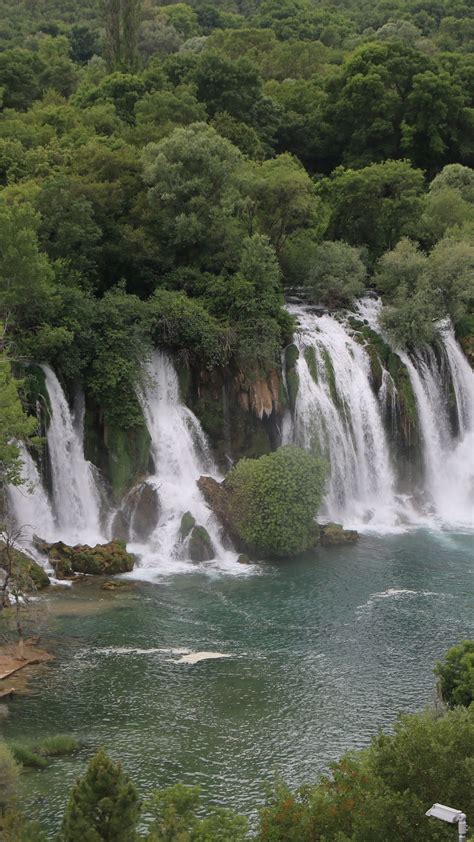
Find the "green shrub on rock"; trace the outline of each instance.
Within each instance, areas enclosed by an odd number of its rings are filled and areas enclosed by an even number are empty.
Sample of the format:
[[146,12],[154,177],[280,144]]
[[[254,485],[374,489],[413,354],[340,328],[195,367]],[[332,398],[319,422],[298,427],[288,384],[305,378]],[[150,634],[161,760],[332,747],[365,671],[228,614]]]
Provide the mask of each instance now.
[[242,459],[233,469],[226,480],[231,496],[232,523],[241,538],[253,551],[265,556],[291,556],[309,549],[317,541],[317,528],[315,521],[325,486],[326,470],[325,463],[315,456],[295,446],[290,445],[255,460]]

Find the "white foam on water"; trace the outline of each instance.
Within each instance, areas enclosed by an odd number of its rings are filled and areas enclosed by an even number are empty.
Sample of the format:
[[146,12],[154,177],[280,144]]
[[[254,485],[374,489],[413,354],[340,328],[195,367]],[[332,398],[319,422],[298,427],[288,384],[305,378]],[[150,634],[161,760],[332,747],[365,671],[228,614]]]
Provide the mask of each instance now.
[[[230,658],[235,657],[234,655],[224,653],[203,651],[201,652],[191,652],[191,653],[182,655],[182,657],[177,660],[173,660],[174,663],[179,664],[189,664],[193,665],[206,660],[210,660]],[[171,661],[173,659],[167,659]]]

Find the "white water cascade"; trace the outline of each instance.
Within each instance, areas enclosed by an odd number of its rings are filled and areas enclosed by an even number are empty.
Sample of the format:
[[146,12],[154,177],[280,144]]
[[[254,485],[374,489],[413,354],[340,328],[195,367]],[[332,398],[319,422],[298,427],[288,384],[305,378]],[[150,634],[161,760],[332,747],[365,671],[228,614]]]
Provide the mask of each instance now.
[[[299,330],[295,340],[300,352],[297,367],[300,382],[293,426],[293,438],[304,446],[317,449],[328,458],[331,468],[324,515],[361,528],[390,529],[405,525],[445,528],[474,528],[474,375],[456,339],[449,320],[439,324],[436,346],[424,346],[412,354],[394,349],[406,367],[416,400],[423,461],[423,466],[416,489],[416,507],[406,494],[398,494],[389,454],[387,435],[383,425],[384,415],[396,423],[396,387],[389,373],[383,369],[381,387],[376,399],[371,383],[369,359],[364,349],[355,340],[347,324],[327,315],[319,316],[303,305],[292,305],[287,309],[298,318]],[[356,303],[354,314],[387,340],[379,324],[381,301],[368,297]]]
[[152,444],[152,454],[155,466],[155,474],[147,480],[157,488],[160,504],[160,515],[157,527],[146,545],[131,545],[131,550],[141,557],[140,569],[133,572],[145,578],[189,568],[191,564],[186,558],[185,546],[179,542],[179,531],[183,514],[189,511],[198,525],[205,526],[210,536],[217,556],[209,565],[225,568],[227,572],[243,572],[243,568],[236,560],[236,554],[223,547],[218,526],[196,483],[200,476],[206,474],[219,478],[209,452],[206,437],[198,420],[189,408],[180,400],[178,378],[171,359],[163,352],[154,352],[150,362],[146,367],[143,389],[140,398]]
[[381,531],[392,529],[412,518],[404,500],[396,496],[394,473],[392,469],[380,405],[372,389],[370,377],[370,361],[364,349],[355,340],[344,324],[327,315],[319,316],[305,306],[289,305],[289,312],[297,317],[299,326],[295,339],[300,352],[297,364],[299,387],[296,401],[293,436],[295,440],[306,448],[315,450],[328,460],[330,471],[327,493],[321,515],[349,526],[372,528]]
[[51,406],[51,416],[47,433],[48,448],[52,475],[53,505],[58,537],[68,544],[83,543],[93,544],[104,541],[100,523],[100,497],[91,464],[84,458],[82,424],[76,424],[61,386],[56,376],[49,366],[42,365]]
[[[416,400],[422,440],[425,475],[425,487],[428,507],[437,524],[458,528],[474,528],[474,375],[456,341],[450,323],[446,322],[440,328],[439,334],[441,357],[437,356],[431,347],[423,348],[411,357],[406,354],[400,354],[408,370]],[[454,393],[456,425],[457,429],[453,431],[448,404],[450,384]]]
[[57,531],[52,510],[51,502],[43,487],[37,467],[32,457],[24,445],[20,442],[19,449],[21,454],[22,466],[21,476],[23,481],[21,486],[8,486],[8,493],[9,505],[17,526],[21,531],[18,543],[28,545],[34,534],[38,534],[48,541],[57,540]]

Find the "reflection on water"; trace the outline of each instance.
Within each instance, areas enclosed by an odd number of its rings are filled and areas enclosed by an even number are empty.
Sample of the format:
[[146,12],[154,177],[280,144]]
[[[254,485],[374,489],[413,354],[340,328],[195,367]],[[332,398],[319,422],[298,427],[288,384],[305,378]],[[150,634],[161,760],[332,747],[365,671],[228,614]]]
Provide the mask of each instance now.
[[[382,727],[389,727],[399,711],[418,709],[433,699],[432,665],[454,642],[474,634],[472,540],[469,535],[412,534],[364,538],[354,547],[320,549],[316,555],[259,569],[259,575],[237,577],[197,572],[163,579],[156,584],[138,583],[125,592],[107,593],[88,583],[48,598],[53,608],[49,624],[58,648],[58,657],[50,669],[33,680],[31,696],[12,702],[10,718],[1,724],[7,739],[70,731],[85,739],[80,756],[59,761],[44,771],[25,774],[23,781],[29,812],[40,816],[49,830],[57,828],[67,790],[93,750],[101,745],[122,760],[143,791],[178,781],[201,784],[208,799],[249,812],[264,798],[264,781],[278,773],[294,785],[313,778],[346,749],[363,746]],[[182,664],[179,655],[218,653],[230,656]]]

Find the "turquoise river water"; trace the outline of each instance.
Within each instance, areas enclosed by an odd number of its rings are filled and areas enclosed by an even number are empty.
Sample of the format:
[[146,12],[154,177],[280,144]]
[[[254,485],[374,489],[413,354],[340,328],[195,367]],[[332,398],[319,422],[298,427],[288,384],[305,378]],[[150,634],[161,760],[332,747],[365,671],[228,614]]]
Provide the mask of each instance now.
[[[108,593],[89,582],[43,598],[47,618],[42,639],[57,655],[56,661],[33,676],[29,695],[15,698],[1,728],[6,739],[33,739],[45,734],[74,733],[84,742],[79,754],[23,776],[23,806],[52,833],[58,826],[68,790],[93,750],[102,745],[116,758],[120,758],[145,795],[155,788],[179,781],[201,785],[208,800],[251,814],[264,798],[265,782],[278,774],[293,785],[312,780],[345,750],[365,746],[380,728],[390,728],[399,711],[415,711],[434,700],[433,665],[453,643],[474,635],[474,591],[472,535],[422,532],[380,537],[363,536],[357,546],[326,549],[291,562],[254,567],[237,577],[202,569],[133,584],[128,591]],[[229,657],[192,664],[180,663],[178,650],[223,652]]]

